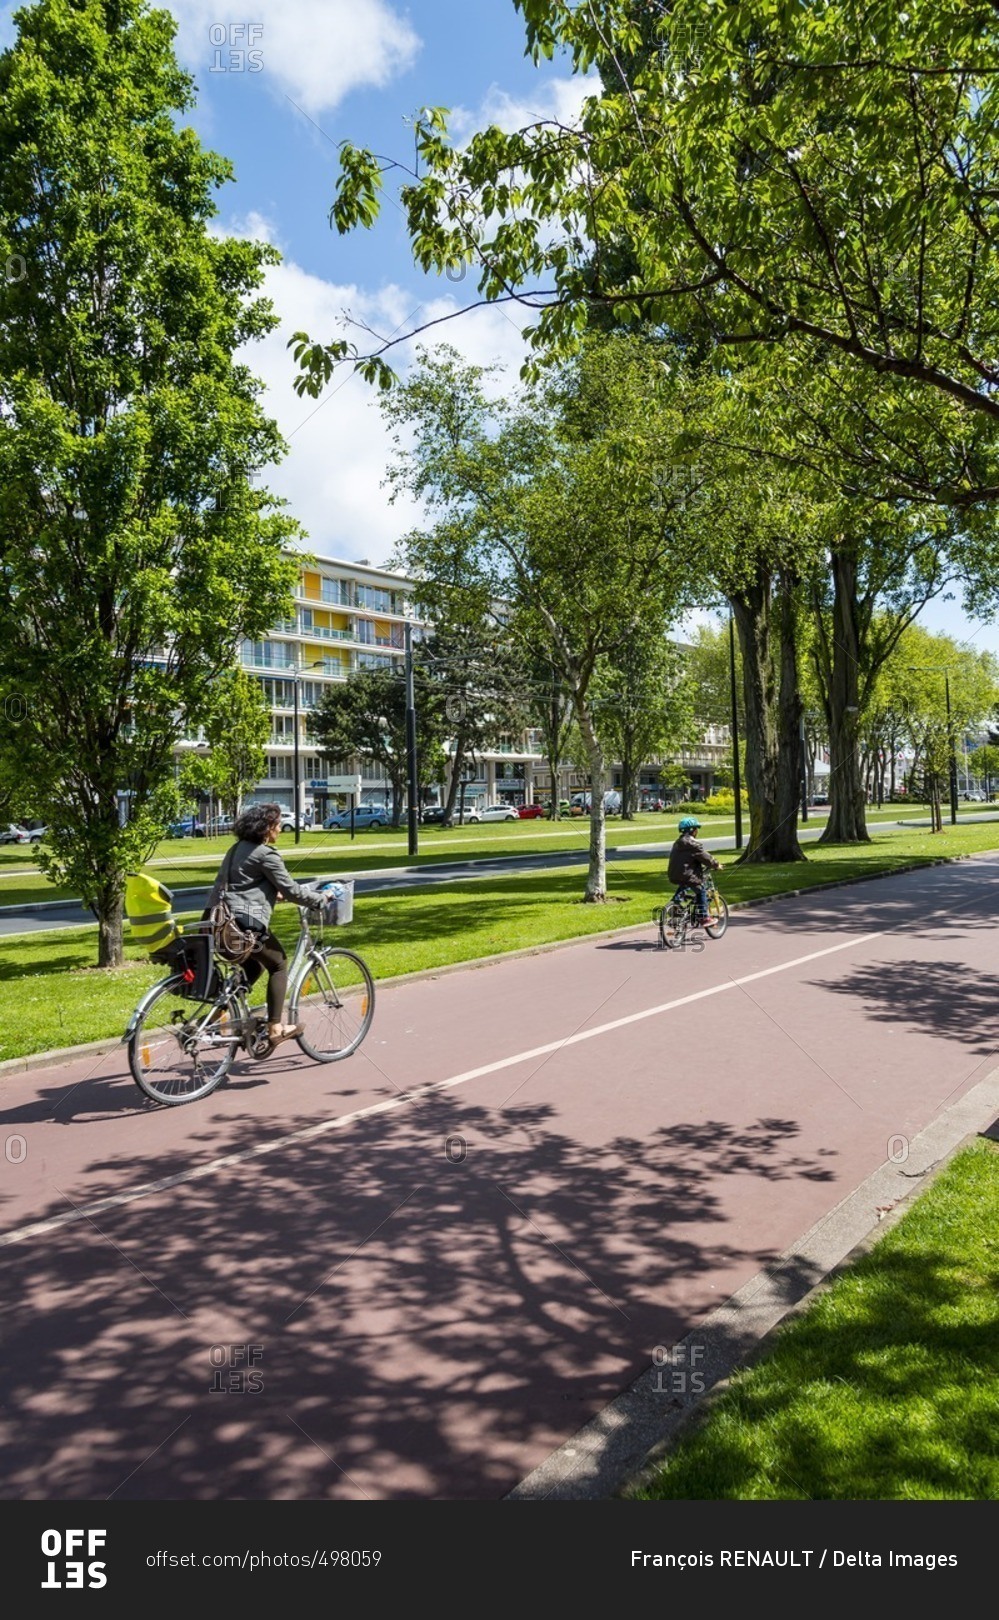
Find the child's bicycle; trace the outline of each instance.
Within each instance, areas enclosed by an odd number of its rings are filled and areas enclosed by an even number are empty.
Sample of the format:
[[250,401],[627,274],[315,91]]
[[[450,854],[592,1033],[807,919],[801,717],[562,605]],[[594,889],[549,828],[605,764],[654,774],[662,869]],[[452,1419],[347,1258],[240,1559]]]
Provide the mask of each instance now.
[[[241,1047],[252,1057],[263,1060],[273,1052],[265,1016],[248,1006],[248,985],[242,966],[225,961],[214,951],[212,938],[202,936],[198,941],[207,969],[200,984],[195,951],[191,965],[173,972],[150,988],[135,1009],[124,1035],[132,1076],[143,1094],[160,1105],[175,1106],[204,1098],[224,1082]],[[324,922],[311,920],[302,909],[299,936],[289,970],[289,1010],[291,1021],[304,1027],[297,1044],[313,1060],[327,1064],[350,1056],[364,1039],[372,1022],[375,994],[371,973],[361,957],[349,949],[324,944]],[[189,930],[181,938],[188,941],[197,930]]]
[[[698,907],[696,891],[681,885],[666,906],[653,911],[653,920],[658,928],[660,949],[681,949],[686,943],[688,934],[698,927]],[[709,919],[703,926],[703,932],[713,939],[720,939],[728,927],[729,911],[727,903],[716,887],[710,870],[705,870],[704,887]]]

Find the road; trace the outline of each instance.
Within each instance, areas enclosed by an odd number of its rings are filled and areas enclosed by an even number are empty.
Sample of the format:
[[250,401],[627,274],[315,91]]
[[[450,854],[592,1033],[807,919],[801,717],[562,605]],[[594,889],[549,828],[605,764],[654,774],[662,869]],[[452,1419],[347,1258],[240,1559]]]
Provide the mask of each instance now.
[[996,855],[735,913],[726,938],[680,954],[656,951],[650,929],[380,988],[372,1032],[361,1051],[342,1065],[313,1066],[293,1047],[261,1066],[242,1060],[225,1088],[200,1104],[163,1111],[142,1105],[119,1051],[3,1080],[3,1386],[0,1491],[5,1497],[122,1499],[502,1499],[648,1367],[656,1346],[673,1345],[859,1187],[902,1144],[996,1068]]

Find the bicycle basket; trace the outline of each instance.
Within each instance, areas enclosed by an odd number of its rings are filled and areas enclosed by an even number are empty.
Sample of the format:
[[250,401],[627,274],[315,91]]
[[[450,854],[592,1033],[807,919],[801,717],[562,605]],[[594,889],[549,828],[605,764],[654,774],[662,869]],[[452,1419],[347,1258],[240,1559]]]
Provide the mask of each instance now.
[[354,880],[343,880],[333,883],[327,892],[327,912],[324,920],[334,926],[341,926],[351,923],[353,919],[354,893]]

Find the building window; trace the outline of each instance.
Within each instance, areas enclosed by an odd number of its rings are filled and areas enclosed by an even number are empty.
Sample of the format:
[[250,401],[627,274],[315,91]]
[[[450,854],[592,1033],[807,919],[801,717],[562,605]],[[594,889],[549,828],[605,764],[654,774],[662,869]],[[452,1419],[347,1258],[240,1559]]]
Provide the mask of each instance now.
[[251,641],[247,640],[242,643],[241,656],[244,665],[259,668],[291,668],[295,666],[294,650],[281,643],[269,641]]

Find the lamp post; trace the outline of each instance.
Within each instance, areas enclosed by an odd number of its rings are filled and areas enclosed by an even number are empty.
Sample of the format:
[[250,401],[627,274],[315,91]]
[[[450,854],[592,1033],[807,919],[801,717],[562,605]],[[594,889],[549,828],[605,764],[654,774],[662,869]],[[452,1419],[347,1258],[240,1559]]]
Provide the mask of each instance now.
[[948,732],[949,776],[951,819],[952,825],[957,823],[958,817],[958,799],[956,755],[952,722],[951,704],[949,682],[949,673],[945,671],[945,686]]
[[733,774],[735,805],[735,848],[740,851],[743,846],[739,745],[735,651],[734,617],[730,612],[729,623],[730,677],[731,699],[731,730],[733,750]]
[[299,696],[299,685],[301,674],[311,669],[323,668],[323,660],[317,660],[301,666],[296,666],[293,675],[293,749],[293,805],[294,839],[296,845],[300,843],[301,819],[300,791]]
[[408,792],[407,797],[407,818],[408,852],[411,857],[418,855],[418,785],[415,692],[411,623],[408,618],[405,625],[406,736]]

